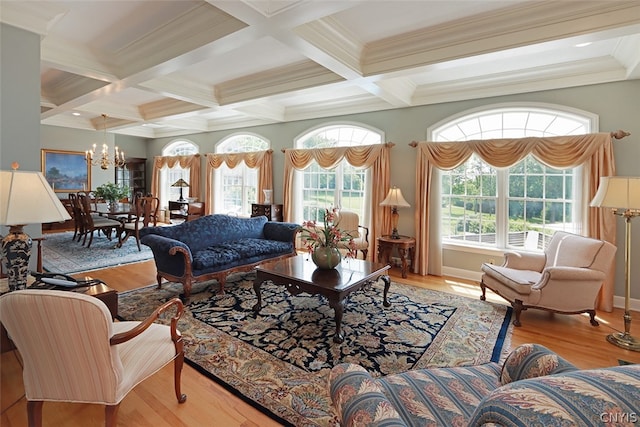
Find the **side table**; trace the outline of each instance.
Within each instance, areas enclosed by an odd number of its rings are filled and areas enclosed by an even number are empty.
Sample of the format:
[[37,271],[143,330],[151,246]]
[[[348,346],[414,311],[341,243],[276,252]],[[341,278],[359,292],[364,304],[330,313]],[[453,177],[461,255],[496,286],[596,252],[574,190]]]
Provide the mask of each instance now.
[[413,267],[415,260],[415,250],[416,242],[415,238],[401,235],[399,238],[392,238],[389,234],[381,237],[377,238],[378,252],[378,258],[379,262],[385,262],[390,265],[390,259],[394,248],[396,248],[400,257],[402,265],[402,277],[407,278],[408,259]]

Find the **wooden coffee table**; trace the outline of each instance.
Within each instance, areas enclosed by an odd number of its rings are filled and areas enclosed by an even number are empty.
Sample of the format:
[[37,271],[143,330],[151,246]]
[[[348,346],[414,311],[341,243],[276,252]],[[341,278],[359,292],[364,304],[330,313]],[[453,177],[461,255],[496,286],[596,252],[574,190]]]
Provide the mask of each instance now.
[[384,283],[383,305],[386,307],[390,306],[387,297],[390,286],[390,279],[386,272],[391,266],[355,259],[344,260],[336,269],[330,270],[317,269],[311,260],[309,255],[305,254],[258,265],[255,269],[257,274],[253,285],[258,300],[253,309],[256,314],[261,310],[262,304],[260,288],[263,282],[271,281],[275,284],[283,285],[293,296],[303,292],[324,295],[329,301],[330,307],[334,309],[336,329],[333,341],[337,343],[343,342],[344,338],[341,332],[341,325],[346,297],[351,293],[381,278]]

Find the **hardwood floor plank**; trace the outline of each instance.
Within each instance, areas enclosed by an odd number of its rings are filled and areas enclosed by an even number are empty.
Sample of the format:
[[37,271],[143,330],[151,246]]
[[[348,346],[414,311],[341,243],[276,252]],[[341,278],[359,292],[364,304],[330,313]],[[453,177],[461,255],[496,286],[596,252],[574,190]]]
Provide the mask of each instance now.
[[[177,404],[173,389],[173,366],[169,365],[153,376],[137,386],[123,401],[119,413],[119,426],[136,426],[171,427],[180,426],[271,427],[279,424],[185,363],[182,379],[182,391],[188,395],[185,404]],[[555,314],[540,310],[528,310],[522,313],[522,327],[515,328],[511,341],[511,348],[523,343],[535,342],[546,346],[581,368],[591,368],[617,365],[621,359],[633,363],[640,363],[640,353],[622,349],[606,342],[606,334],[623,329],[623,311],[615,308],[612,313],[598,312],[599,327],[590,326],[588,316],[574,315],[570,316]],[[3,353],[0,368],[1,380],[0,401],[2,405],[0,424],[4,427],[22,427],[27,425],[26,406],[20,366],[14,352]],[[104,425],[104,407],[97,405],[58,403],[45,403],[43,411],[44,426],[90,427]],[[154,261],[124,265],[79,275],[76,278],[92,277],[100,279],[119,292],[157,283]],[[393,268],[390,273],[394,282],[405,283],[426,288],[478,298],[481,294],[479,285],[473,282],[443,277],[428,276],[424,277],[409,273],[406,279],[401,278],[399,269]],[[632,333],[640,333],[640,313],[632,313],[636,323],[632,324]],[[490,301],[506,303],[503,299],[488,292],[487,297]]]

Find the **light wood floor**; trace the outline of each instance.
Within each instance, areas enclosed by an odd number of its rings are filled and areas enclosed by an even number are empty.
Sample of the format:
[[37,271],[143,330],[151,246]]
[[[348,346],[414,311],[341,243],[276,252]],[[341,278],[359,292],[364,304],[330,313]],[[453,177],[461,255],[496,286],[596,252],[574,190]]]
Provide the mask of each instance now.
[[[207,426],[244,427],[257,426],[266,427],[280,425],[190,367],[186,364],[182,378],[182,390],[189,396],[184,404],[177,404],[173,390],[173,371],[170,365],[152,377],[140,384],[122,401],[119,416],[119,426],[163,427],[190,426],[196,427]],[[640,364],[640,353],[621,349],[606,342],[605,335],[623,328],[622,310],[617,309],[612,313],[598,313],[600,327],[591,327],[587,316],[576,315],[570,316],[556,315],[540,310],[529,310],[523,313],[521,319],[523,326],[515,329],[511,342],[511,348],[523,343],[533,342],[545,345],[581,368],[603,367],[617,365],[619,359]],[[2,411],[0,423],[3,427],[26,426],[26,405],[18,355],[15,351],[2,354],[0,369],[1,373],[1,389],[0,400]],[[104,411],[102,406],[82,404],[46,403],[43,410],[44,426],[92,427],[104,425]],[[91,272],[89,276],[103,280],[119,292],[155,283],[155,267],[152,261]],[[478,283],[438,277],[425,277],[410,274],[406,280],[400,277],[398,269],[394,268],[391,272],[392,280],[442,291],[451,292],[478,298],[481,293]],[[640,314],[633,313],[635,320],[631,330],[637,336],[640,332]],[[498,297],[488,295],[489,300],[505,302]]]

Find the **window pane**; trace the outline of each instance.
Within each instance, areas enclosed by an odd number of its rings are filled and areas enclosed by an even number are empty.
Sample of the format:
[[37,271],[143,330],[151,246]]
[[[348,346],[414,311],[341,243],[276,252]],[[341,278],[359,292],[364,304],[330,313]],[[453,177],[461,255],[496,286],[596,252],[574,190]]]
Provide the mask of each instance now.
[[[314,163],[303,171],[297,172],[302,178],[303,187],[301,196],[302,200],[302,212],[303,218],[295,220],[321,220],[325,209],[333,207],[339,207],[356,212],[360,217],[364,219],[365,207],[366,171],[356,169],[344,160],[332,170],[324,170]],[[381,134],[362,127],[351,125],[332,125],[314,130],[300,137],[294,145],[298,148],[317,148],[366,145],[382,143]]]
[[[215,209],[215,213],[233,214],[243,216],[251,216],[251,204],[257,203],[258,183],[258,170],[247,167],[245,163],[241,162],[235,168],[230,169],[225,165],[221,166],[217,174],[217,178],[214,192],[218,195]],[[258,136],[247,134],[240,134],[229,137],[216,146],[216,153],[233,153],[263,151],[269,149],[269,142]]]
[[[523,247],[528,238],[527,248],[541,249],[555,230],[577,231],[576,218],[580,217],[574,202],[573,170],[560,170],[546,166],[530,156],[508,169],[493,170],[473,155],[466,163],[453,170],[441,173],[442,217],[443,239],[495,245],[497,241],[504,247]],[[537,137],[581,134],[590,132],[590,119],[570,113],[538,108],[502,108],[472,114],[455,120],[433,131],[432,139],[436,141],[462,141],[474,139]],[[505,212],[497,211],[496,206],[505,206]],[[499,186],[504,182],[505,188]]]

